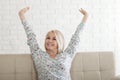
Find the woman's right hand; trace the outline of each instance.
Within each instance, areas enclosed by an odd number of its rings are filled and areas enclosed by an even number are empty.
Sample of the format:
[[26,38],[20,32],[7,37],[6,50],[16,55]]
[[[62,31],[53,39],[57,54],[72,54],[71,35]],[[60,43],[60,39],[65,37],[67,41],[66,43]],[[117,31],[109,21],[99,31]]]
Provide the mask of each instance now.
[[29,7],[26,7],[22,9],[19,11],[19,16],[21,20],[21,21],[25,19],[24,13],[25,14],[29,9]]

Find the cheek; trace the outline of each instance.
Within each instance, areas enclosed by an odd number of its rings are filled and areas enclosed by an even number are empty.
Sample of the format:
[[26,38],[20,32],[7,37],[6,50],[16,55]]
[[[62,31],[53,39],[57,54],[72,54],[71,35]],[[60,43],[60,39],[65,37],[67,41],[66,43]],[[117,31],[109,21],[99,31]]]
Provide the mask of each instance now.
[[58,46],[57,40],[55,43],[56,46]]

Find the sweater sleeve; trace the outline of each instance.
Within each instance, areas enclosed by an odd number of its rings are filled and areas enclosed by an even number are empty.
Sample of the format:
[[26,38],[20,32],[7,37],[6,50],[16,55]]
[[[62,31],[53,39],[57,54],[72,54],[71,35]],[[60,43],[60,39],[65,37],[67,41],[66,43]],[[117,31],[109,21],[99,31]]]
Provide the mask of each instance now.
[[80,40],[79,33],[80,35],[81,30],[83,30],[84,23],[82,21],[77,27],[77,28],[74,34],[73,34],[71,39],[67,47],[64,52],[69,56],[72,58],[75,54],[76,50],[76,48],[79,44]]
[[42,49],[39,48],[38,42],[37,44],[36,36],[33,32],[31,28],[31,25],[26,21],[28,20],[22,20],[22,23],[24,27],[27,37],[27,44],[30,48],[31,53],[33,54],[34,53],[39,54],[37,53],[35,52]]

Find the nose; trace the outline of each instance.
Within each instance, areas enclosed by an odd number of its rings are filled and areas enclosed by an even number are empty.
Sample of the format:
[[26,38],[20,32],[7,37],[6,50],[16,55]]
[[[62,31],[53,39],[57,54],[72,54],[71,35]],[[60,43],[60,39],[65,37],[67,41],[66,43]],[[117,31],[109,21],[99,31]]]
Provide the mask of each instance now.
[[50,39],[49,38],[49,42],[52,42],[54,40]]

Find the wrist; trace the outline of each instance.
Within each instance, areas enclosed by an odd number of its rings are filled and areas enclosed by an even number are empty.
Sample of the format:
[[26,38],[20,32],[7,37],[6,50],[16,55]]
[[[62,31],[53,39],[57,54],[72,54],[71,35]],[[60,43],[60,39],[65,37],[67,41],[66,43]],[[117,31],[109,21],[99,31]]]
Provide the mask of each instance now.
[[23,14],[19,14],[20,19],[23,20],[25,19],[25,16]]
[[88,17],[88,13],[84,13],[86,14],[83,16]]
[[21,20],[24,20],[25,18],[24,14],[20,12],[19,11],[19,16]]

